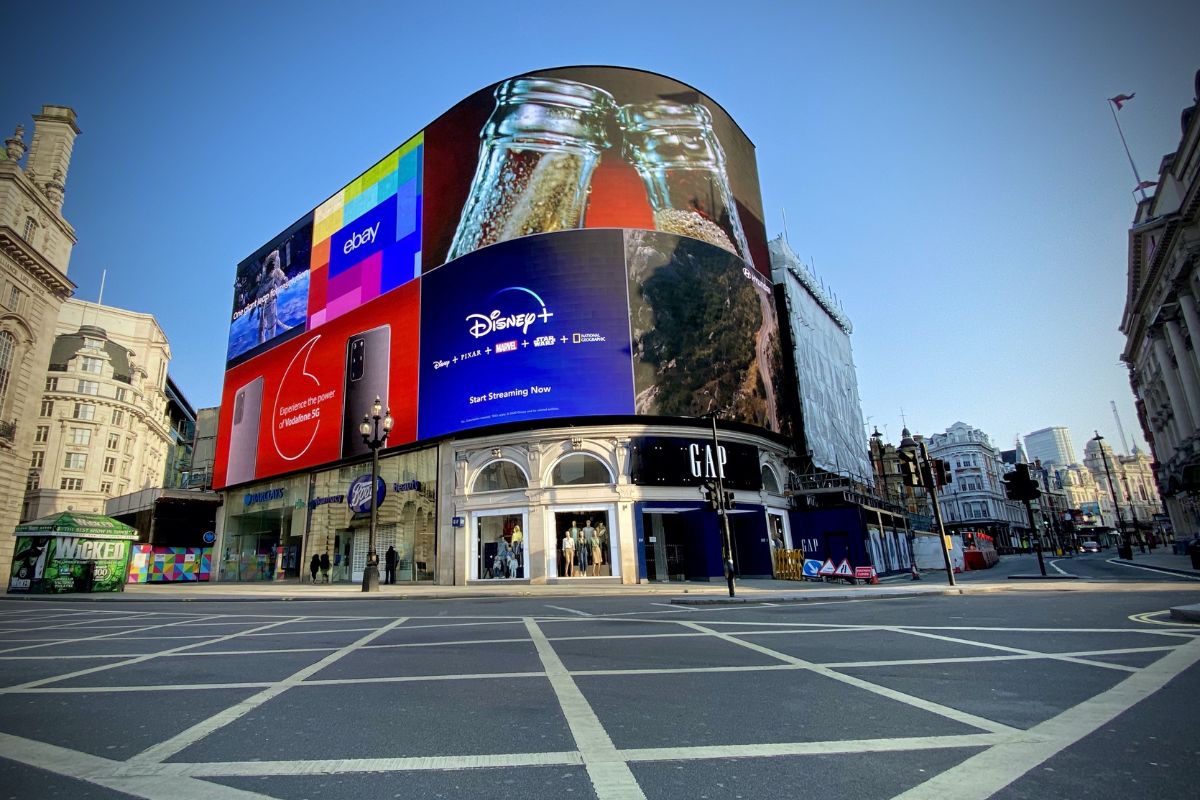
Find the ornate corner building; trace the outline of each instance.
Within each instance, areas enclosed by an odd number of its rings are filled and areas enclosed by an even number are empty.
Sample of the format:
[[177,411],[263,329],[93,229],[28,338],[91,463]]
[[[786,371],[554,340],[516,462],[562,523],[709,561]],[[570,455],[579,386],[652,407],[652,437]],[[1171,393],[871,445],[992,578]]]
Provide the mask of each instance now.
[[68,264],[76,238],[74,230],[62,214],[66,181],[75,138],[80,132],[73,109],[47,104],[35,118],[31,144],[26,146],[23,126],[18,125],[12,136],[6,139],[0,157],[0,583],[7,584],[14,541],[12,533],[20,515],[29,471],[35,427],[28,422],[37,418],[59,309],[76,287],[67,277]]
[[1196,113],[1200,89],[1200,71],[1196,72],[1194,103],[1181,112],[1181,139],[1176,150],[1162,158],[1155,194],[1140,201],[1128,237],[1128,294],[1120,330],[1128,337],[1122,359],[1128,366],[1139,418],[1146,438],[1151,444],[1157,466],[1157,483],[1177,539],[1200,533],[1200,353],[1200,272],[1196,269],[1200,254],[1200,191],[1197,178],[1200,171],[1200,114]]

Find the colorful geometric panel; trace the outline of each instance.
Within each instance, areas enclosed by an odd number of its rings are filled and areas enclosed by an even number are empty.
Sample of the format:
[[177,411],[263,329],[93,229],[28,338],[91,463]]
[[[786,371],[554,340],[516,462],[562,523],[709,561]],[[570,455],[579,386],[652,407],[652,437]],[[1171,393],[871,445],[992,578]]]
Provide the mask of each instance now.
[[316,209],[314,216],[312,259],[312,282],[308,299],[308,326],[310,330],[375,298],[420,275],[420,244],[424,140],[423,133],[414,137],[373,166]]
[[207,581],[211,573],[212,548],[157,547],[137,543],[132,549],[128,582],[135,583]]

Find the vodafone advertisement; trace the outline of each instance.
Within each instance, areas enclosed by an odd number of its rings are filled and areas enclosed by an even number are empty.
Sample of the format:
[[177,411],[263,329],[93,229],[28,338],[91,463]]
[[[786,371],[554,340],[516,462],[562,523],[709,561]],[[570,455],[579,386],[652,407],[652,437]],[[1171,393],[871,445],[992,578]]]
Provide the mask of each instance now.
[[420,281],[412,281],[360,307],[355,314],[339,317],[226,372],[219,422],[214,485],[221,487],[369,453],[357,427],[378,396],[388,405],[394,420],[390,441],[398,444],[416,439],[417,384],[419,351]]

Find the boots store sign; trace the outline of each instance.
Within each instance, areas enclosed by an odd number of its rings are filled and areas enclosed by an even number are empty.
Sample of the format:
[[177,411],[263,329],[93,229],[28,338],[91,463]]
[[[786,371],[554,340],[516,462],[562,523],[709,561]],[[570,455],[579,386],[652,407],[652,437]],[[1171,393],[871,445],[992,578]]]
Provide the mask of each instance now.
[[634,484],[657,486],[697,486],[720,475],[725,489],[759,491],[762,487],[758,448],[735,442],[723,442],[715,449],[711,439],[691,439],[668,437],[641,437],[633,440],[631,447],[631,480]]

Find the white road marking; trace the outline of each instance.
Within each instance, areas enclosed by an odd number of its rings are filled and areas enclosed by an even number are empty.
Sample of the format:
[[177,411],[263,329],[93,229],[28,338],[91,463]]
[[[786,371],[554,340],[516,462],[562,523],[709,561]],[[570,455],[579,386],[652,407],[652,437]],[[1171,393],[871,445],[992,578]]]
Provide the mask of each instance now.
[[619,754],[594,711],[536,622],[528,617],[525,623],[539,655],[582,758],[598,800],[645,800],[645,796],[628,765]]
[[968,748],[994,745],[1013,742],[1042,742],[1040,738],[1021,731],[1005,734],[992,733],[879,739],[841,740],[800,742],[631,749],[620,751],[627,761],[635,762],[816,755],[885,752],[902,752],[961,747]]
[[0,733],[0,750],[5,758],[37,768],[109,788],[132,796],[154,800],[272,800],[269,796],[182,776],[167,778],[151,775],[122,775],[123,763],[37,741]]
[[[204,643],[196,643],[182,646],[165,651],[141,655],[128,659],[59,675],[56,675],[9,687],[0,687],[0,694],[19,692],[23,690],[78,677],[85,675],[151,660],[160,656],[183,651],[198,646]],[[234,638],[241,634],[234,633],[212,640],[213,643]],[[287,623],[285,621],[270,623],[264,628]]]
[[1136,671],[1136,668],[1131,668],[1124,665],[1093,661],[1069,656],[1059,653],[1053,653],[1013,647],[931,633],[927,631],[912,630],[901,628],[893,628],[895,632],[954,643],[974,646],[1016,654],[1029,655],[1050,660],[1054,660],[1125,671]]
[[584,617],[592,617],[592,614],[580,610],[547,604],[547,607]]
[[897,796],[892,800],[925,800],[934,797],[944,800],[985,800],[1066,748],[1097,730],[1158,690],[1171,680],[1200,661],[1200,639],[1177,648],[1160,660],[1125,679],[1112,688],[1033,727],[1028,733],[1042,740],[1038,742],[1010,742],[997,745]]
[[130,763],[162,762],[219,729],[230,724],[274,697],[297,685],[319,671],[403,623],[406,618],[401,617],[345,647],[294,673],[287,678],[253,695],[164,741],[149,748],[130,759]]
[[277,761],[213,762],[188,763],[168,762],[137,767],[137,772],[164,776],[216,777],[248,777],[355,773],[364,772],[435,771],[491,768],[495,769],[532,766],[583,765],[583,757],[576,751],[550,752],[356,759],[336,759]]
[[[719,638],[796,666],[804,667],[816,673],[922,710],[977,728],[994,733],[1012,733],[1015,729],[1007,725],[895,690],[852,676],[836,671],[828,667],[811,662],[717,631],[711,631]],[[679,622],[679,624],[706,631],[701,625],[691,622]]]
[[1068,575],[1072,574],[1065,571],[1056,564],[1060,559],[1050,560],[1049,565],[1052,567],[1060,574],[1064,575]]
[[1164,570],[1158,569],[1152,566],[1148,566],[1123,563],[1115,559],[1106,559],[1107,563],[1130,568],[1139,569],[1189,580],[1195,580],[1200,581],[1200,577],[1181,574]]
[[[6,654],[55,645],[68,644],[112,638],[118,636],[117,632],[77,638],[48,640],[40,643],[0,650],[0,654]],[[186,623],[188,621],[178,621],[176,622],[146,626],[137,630],[148,630],[165,628]]]

